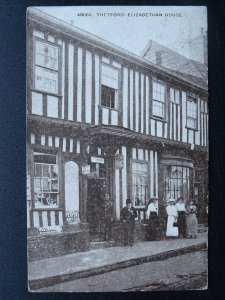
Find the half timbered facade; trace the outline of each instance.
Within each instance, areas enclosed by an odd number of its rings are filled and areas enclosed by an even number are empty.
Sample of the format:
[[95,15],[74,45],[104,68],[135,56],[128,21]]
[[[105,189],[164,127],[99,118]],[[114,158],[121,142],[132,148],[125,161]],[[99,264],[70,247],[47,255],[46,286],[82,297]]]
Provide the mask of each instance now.
[[90,236],[96,236],[104,225],[105,202],[112,206],[112,219],[115,223],[120,220],[120,212],[125,203],[126,198],[131,198],[138,211],[138,221],[142,224],[145,220],[145,209],[150,197],[155,196],[159,198],[159,215],[164,217],[166,199],[183,196],[186,201],[193,197],[200,206],[204,207],[207,196],[208,138],[208,93],[207,88],[152,63],[145,59],[120,48],[64,22],[47,15],[36,9],[29,9],[27,16],[27,181],[28,188],[27,207],[28,230],[37,229],[36,234],[47,232],[59,232],[62,236],[65,229],[73,225],[89,224]]

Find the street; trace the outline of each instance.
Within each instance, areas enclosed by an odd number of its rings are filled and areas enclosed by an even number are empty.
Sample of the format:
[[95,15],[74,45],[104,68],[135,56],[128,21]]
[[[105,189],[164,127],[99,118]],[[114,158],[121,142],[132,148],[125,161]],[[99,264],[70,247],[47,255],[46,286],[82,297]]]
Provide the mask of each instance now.
[[148,291],[158,290],[201,289],[207,289],[207,266],[208,264],[206,251],[200,251],[170,258],[166,260],[147,263],[99,275],[71,281],[40,289],[36,292],[113,292]]

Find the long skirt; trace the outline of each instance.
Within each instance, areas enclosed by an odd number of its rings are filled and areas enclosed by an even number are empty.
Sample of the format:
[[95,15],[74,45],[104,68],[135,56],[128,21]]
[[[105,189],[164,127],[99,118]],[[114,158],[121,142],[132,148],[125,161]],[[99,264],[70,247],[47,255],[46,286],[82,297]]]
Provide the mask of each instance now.
[[177,219],[178,225],[178,229],[179,235],[182,235],[184,237],[186,233],[186,223],[185,212],[183,211],[179,212],[178,213],[178,221]]
[[193,237],[197,237],[198,231],[198,221],[195,213],[191,213],[187,216],[186,221],[186,234],[189,238],[191,236]]
[[159,238],[159,219],[157,215],[157,213],[151,212],[150,214],[149,221],[148,236],[148,240],[158,240]]
[[178,227],[174,227],[173,224],[175,222],[175,218],[173,216],[168,216],[167,225],[167,227],[166,236],[171,237],[177,237],[178,235]]

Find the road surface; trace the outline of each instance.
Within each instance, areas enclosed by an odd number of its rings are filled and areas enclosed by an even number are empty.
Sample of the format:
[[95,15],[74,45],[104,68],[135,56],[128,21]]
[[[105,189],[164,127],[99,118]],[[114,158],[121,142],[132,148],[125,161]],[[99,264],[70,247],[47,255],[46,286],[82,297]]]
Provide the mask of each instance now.
[[107,292],[119,292],[141,291],[164,290],[179,290],[202,289],[207,288],[207,251],[201,251],[187,254],[167,259],[168,260],[147,263],[124,269],[103,274],[81,279],[70,281],[37,290],[37,292]]

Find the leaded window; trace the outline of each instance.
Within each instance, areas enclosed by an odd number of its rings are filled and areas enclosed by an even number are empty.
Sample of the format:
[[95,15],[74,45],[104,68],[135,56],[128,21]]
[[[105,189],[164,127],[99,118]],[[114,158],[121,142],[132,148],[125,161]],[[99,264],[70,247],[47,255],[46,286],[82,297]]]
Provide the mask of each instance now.
[[49,43],[40,41],[39,40],[35,40],[35,76],[34,80],[35,88],[39,90],[54,93],[58,93],[58,75],[59,51],[58,46],[55,46]]
[[146,163],[138,162],[133,162],[132,165],[132,194],[133,202],[135,206],[144,206],[147,204],[148,190],[148,167]]
[[170,166],[164,166],[164,170],[165,194],[165,198],[168,199],[172,198],[176,200],[180,197],[183,197],[185,201],[189,200],[190,188],[190,168],[182,166],[174,166],[168,165]]
[[58,177],[58,166],[56,156],[43,153],[36,153],[35,151],[34,156],[34,204],[35,208],[44,208],[48,207],[50,208],[54,208],[58,207],[59,186]]
[[194,99],[189,97],[187,100],[187,127],[189,128],[196,129],[197,127],[197,101]]
[[165,87],[164,85],[157,82],[153,82],[153,97],[152,110],[152,114],[155,118],[156,117],[163,119],[165,118]]

